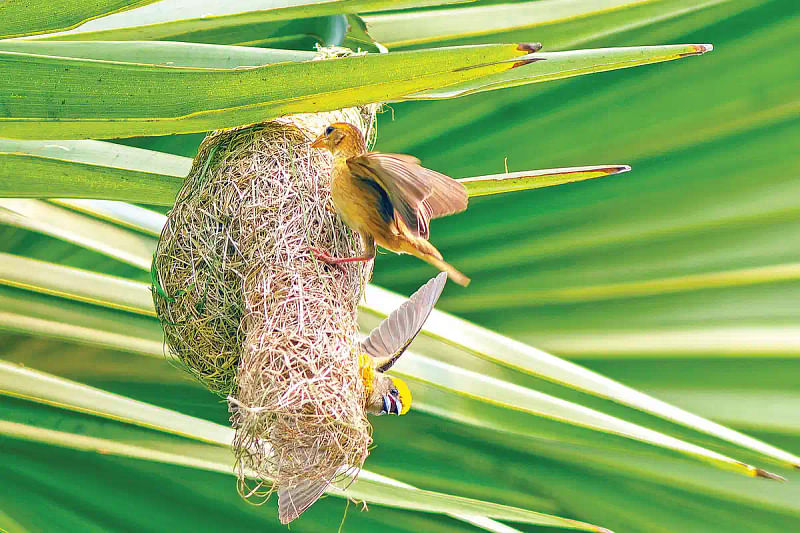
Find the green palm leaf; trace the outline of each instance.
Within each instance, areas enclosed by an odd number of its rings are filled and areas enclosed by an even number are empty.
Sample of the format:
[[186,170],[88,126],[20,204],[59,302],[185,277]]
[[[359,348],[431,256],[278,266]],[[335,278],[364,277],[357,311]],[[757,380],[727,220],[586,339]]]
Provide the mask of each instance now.
[[[5,116],[0,118],[0,135],[12,138],[62,138],[123,137],[201,131],[256,122],[290,113],[319,111],[392,99],[427,88],[452,84],[510,69],[526,50],[515,44],[443,49],[405,53],[346,57],[333,60],[277,63],[239,69],[195,68],[94,60],[13,52],[0,52],[0,61],[5,74],[0,80],[0,100],[4,101]],[[33,91],[57,73],[60,80],[58,85],[45,92]],[[29,95],[21,99],[13,97],[21,93]],[[315,79],[313,88],[306,82]]]
[[[399,368],[400,374],[414,382],[436,387],[450,394],[462,395],[468,398],[603,432],[627,437],[695,456],[727,468],[765,477],[772,474],[698,447],[560,400],[444,363],[429,360],[423,357],[415,357]],[[0,273],[0,283],[11,286],[69,298],[97,305],[154,316],[148,287],[142,284],[6,255]],[[792,455],[676,409],[598,376],[544,354],[538,354],[539,365],[527,363],[522,369],[564,384],[615,399],[684,423],[704,432],[715,434],[793,465],[800,461]],[[461,344],[462,349],[505,364],[514,364],[508,353],[515,348],[522,357],[525,347],[515,347],[513,341],[488,334],[466,324],[460,324],[457,329],[473,339],[466,344],[450,334],[449,341]],[[435,335],[438,328],[453,330],[452,323],[454,319],[437,313],[430,319],[433,324],[425,327],[426,331]],[[377,300],[382,308],[392,304],[398,297],[373,292],[366,297],[372,304],[365,309],[375,314],[374,305]],[[94,339],[108,339],[116,334],[122,342],[127,328],[119,322],[109,333],[93,335]],[[475,410],[462,413],[451,410],[447,416],[475,416]],[[431,406],[439,411],[454,401],[445,400]],[[82,332],[92,327],[81,320],[75,327]],[[505,359],[498,359],[493,353],[505,352]],[[123,342],[115,347],[125,349],[129,346]]]
[[55,2],[10,0],[0,5],[0,38],[5,38],[31,34],[37,34],[73,28],[88,20],[139,7],[158,0],[96,0],[78,3],[67,1]]
[[[182,446],[182,442],[176,439],[165,440],[149,437],[106,439],[82,434],[86,430],[75,432],[58,431],[8,421],[0,423],[0,433],[11,437],[81,450],[98,452],[233,474],[233,457],[229,449],[233,436],[232,429],[167,410],[145,404],[53,376],[25,369],[0,361],[0,394],[34,401],[61,408],[88,414],[206,443],[213,446]],[[395,507],[463,516],[469,521],[478,523],[481,515],[519,522],[595,531],[607,530],[575,521],[514,508],[425,491],[367,471],[362,471],[352,484],[345,481],[338,484],[344,491],[331,490],[330,493],[342,497],[349,497]],[[490,525],[484,529],[497,530]]]
[[[219,48],[166,42],[144,53],[134,52],[126,62],[119,61],[136,44],[114,43],[110,52],[102,52],[107,43],[99,42],[76,47],[71,43],[47,44],[35,43],[13,44],[10,51],[0,50],[0,61],[7,75],[0,79],[0,99],[5,99],[6,116],[0,118],[0,135],[20,139],[44,138],[51,139],[102,137],[122,137],[203,131],[262,121],[291,113],[320,111],[362,104],[406,98],[449,98],[475,92],[669,60],[710,51],[709,45],[686,45],[586,51],[531,56],[533,65],[513,61],[527,53],[527,45],[485,45],[339,58],[335,60],[268,63],[286,57],[284,52],[257,54],[233,49],[234,64],[258,63],[248,68],[220,68]],[[61,83],[47,91],[33,91],[57,72]],[[184,67],[192,48],[199,48],[199,57],[192,56],[191,62],[212,65],[206,68]],[[507,77],[494,76],[510,69],[523,71]],[[80,56],[40,55],[42,51]],[[307,79],[315,79],[314,90],[308,91]],[[156,63],[135,63],[141,57]],[[13,97],[20,93],[29,94],[24,99]],[[152,96],[156,91],[160,98],[154,102]],[[34,52],[19,52],[30,47]],[[452,88],[436,93],[442,87]]]
[[42,38],[93,40],[167,40],[186,35],[195,35],[199,32],[219,31],[231,28],[257,26],[267,23],[314,17],[334,16],[343,13],[363,13],[389,9],[400,9],[441,5],[456,3],[464,0],[296,0],[270,1],[238,0],[221,4],[210,0],[170,1],[161,0],[159,4],[99,19],[71,31]]
[[[380,116],[378,150],[415,154],[428,166],[453,176],[467,176],[473,198],[466,214],[435,221],[432,240],[447,258],[475,280],[469,290],[446,289],[439,306],[467,320],[437,312],[396,369],[412,383],[417,409],[401,419],[376,418],[368,471],[434,492],[438,514],[373,505],[368,513],[348,512],[346,531],[516,531],[486,517],[498,508],[453,507],[488,502],[596,523],[622,531],[792,531],[800,515],[795,456],[800,448],[798,366],[798,234],[797,137],[797,19],[793,0],[498,1],[404,3],[387,12],[381,2],[304,2],[211,4],[164,1],[103,17],[131,2],[68,3],[26,13],[13,1],[0,7],[0,34],[38,34],[36,38],[0,42],[6,92],[0,98],[0,115],[14,117],[33,97],[33,79],[7,59],[77,66],[72,86],[94,114],[104,113],[84,66],[200,71],[220,69],[220,79],[233,79],[243,67],[275,69],[304,64],[315,42],[339,44],[350,22],[349,43],[375,50],[372,39],[393,50],[367,59],[386,66],[399,51],[431,46],[542,41],[546,60],[455,85],[443,67],[439,86],[394,93],[391,111]],[[10,531],[110,531],[125,526],[136,530],[283,530],[271,509],[244,505],[234,490],[227,448],[95,414],[112,395],[139,413],[225,430],[228,410],[167,359],[147,288],[150,255],[164,215],[113,200],[169,205],[190,161],[168,154],[84,140],[43,121],[67,99],[42,75],[32,124],[14,126],[32,139],[60,136],[56,141],[0,141],[0,357],[36,370],[38,387],[15,372],[0,377],[15,395],[0,395],[0,476],[14,491],[0,491],[0,528]],[[645,44],[714,42],[716,51],[702,59],[516,87],[577,72],[636,64]],[[406,257],[379,256],[374,283],[408,295],[433,273],[430,267]],[[323,498],[292,527],[292,531],[329,531],[342,521],[343,500]],[[403,299],[398,294],[371,286],[360,312],[361,328],[368,331]],[[676,449],[771,468],[790,483],[750,479]],[[202,135],[131,139],[127,145],[193,156]],[[595,177],[594,170],[564,168],[599,161],[624,161],[636,170],[616,180],[570,180]],[[387,479],[363,479],[368,493],[434,511],[424,491],[377,494]],[[676,444],[673,450],[612,432],[612,427]],[[670,44],[647,57],[667,59],[693,50]],[[470,95],[466,98],[424,102],[424,90],[438,96]],[[258,113],[229,123],[260,121],[273,115]],[[195,98],[198,110],[213,107],[205,96]],[[253,84],[249,104],[264,101]],[[11,136],[8,122],[0,122],[0,136]],[[542,190],[495,194],[559,184]],[[568,49],[593,48],[586,56]],[[75,392],[59,401],[52,393]]]
[[498,35],[536,35],[535,39],[546,44],[548,50],[569,48],[620,32],[637,28],[664,24],[674,18],[682,18],[681,24],[692,23],[711,9],[721,4],[730,12],[732,0],[634,0],[542,0],[505,3],[464,4],[447,8],[371,14],[362,17],[366,30],[371,38],[390,48],[402,48],[437,42],[489,42]]
[[[23,141],[0,139],[0,196],[9,197],[38,198],[54,196],[61,198],[83,198],[146,202],[152,205],[171,205],[191,167],[191,159],[178,156],[98,141]],[[544,187],[607,176],[628,171],[626,164],[552,169],[466,178],[462,180],[470,196],[479,196]],[[17,178],[21,175],[30,176],[23,183]]]

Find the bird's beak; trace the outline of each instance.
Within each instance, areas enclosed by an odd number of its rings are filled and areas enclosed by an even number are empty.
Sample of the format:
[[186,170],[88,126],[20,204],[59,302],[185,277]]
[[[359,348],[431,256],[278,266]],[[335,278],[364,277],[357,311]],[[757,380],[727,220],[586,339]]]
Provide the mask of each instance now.
[[399,399],[394,398],[392,395],[387,394],[382,396],[383,400],[384,406],[383,412],[390,414],[400,415],[402,411],[402,404]]
[[311,147],[314,148],[326,148],[327,144],[326,142],[326,138],[323,134],[318,137],[312,142]]

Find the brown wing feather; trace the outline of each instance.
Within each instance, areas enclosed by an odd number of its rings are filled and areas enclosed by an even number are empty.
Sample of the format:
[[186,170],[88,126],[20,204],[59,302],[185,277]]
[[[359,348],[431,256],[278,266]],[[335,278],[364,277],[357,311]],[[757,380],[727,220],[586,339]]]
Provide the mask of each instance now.
[[398,216],[402,218],[406,225],[414,235],[427,239],[429,235],[428,224],[429,220],[466,210],[468,199],[466,190],[461,183],[445,175],[419,165],[419,160],[409,155],[371,152],[348,159],[348,166],[355,176],[377,182],[387,193]]
[[296,519],[315,502],[322,496],[329,483],[324,481],[304,481],[295,486],[282,488],[278,489],[278,501],[279,517],[282,524],[287,524]]
[[380,325],[375,328],[363,342],[363,349],[375,360],[375,366],[378,371],[384,372],[390,368],[404,352],[420,331],[439,298],[447,280],[447,274],[443,272],[430,280],[413,294],[410,298],[388,316]]

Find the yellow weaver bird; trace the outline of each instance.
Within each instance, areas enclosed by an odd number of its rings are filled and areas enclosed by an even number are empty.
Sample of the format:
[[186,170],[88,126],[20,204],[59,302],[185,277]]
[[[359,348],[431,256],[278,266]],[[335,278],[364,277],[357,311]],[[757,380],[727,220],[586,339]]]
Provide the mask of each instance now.
[[376,244],[394,252],[414,255],[448,274],[459,285],[466,286],[471,280],[442,259],[441,254],[429,241],[429,220],[464,211],[468,205],[468,197],[465,187],[457,181],[445,175],[421,166],[418,159],[408,155],[367,151],[363,136],[357,128],[347,123],[333,123],[310,146],[329,150],[334,156],[331,190],[333,204],[345,223],[360,235],[364,249],[364,255],[359,257],[335,258],[320,250],[312,249],[318,258],[330,264],[338,264],[355,261],[369,261],[376,256]]
[[[410,390],[403,380],[383,374],[393,366],[418,334],[434,307],[445,285],[447,278],[446,273],[441,273],[423,286],[375,328],[364,341],[359,344],[359,364],[365,391],[365,406],[367,413],[375,415],[389,414],[404,415],[410,410],[412,400]],[[330,480],[314,480],[278,490],[279,517],[282,523],[286,524],[297,518],[316,501],[320,498],[330,483]]]

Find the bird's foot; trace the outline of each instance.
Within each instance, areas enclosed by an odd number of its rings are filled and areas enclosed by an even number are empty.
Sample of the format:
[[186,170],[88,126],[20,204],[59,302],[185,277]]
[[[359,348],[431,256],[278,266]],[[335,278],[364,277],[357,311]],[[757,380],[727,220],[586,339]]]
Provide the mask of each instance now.
[[331,256],[326,252],[318,248],[310,247],[311,251],[317,259],[327,264],[343,269],[343,264],[353,262],[357,262],[361,261],[365,262],[370,260],[374,257],[364,256],[341,258],[336,258]]
[[310,249],[315,258],[320,261],[331,266],[333,266],[344,272],[345,270],[344,266],[338,263],[335,258],[331,256],[326,252],[318,248],[310,247]]

